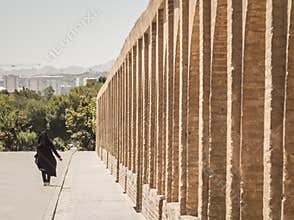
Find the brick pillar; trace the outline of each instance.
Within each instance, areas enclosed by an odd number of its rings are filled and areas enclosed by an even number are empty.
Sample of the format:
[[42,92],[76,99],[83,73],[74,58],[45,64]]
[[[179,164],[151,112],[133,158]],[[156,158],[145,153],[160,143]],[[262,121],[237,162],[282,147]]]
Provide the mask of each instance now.
[[[108,115],[106,112],[107,112],[107,93],[105,90],[104,97],[104,103],[105,119],[102,121],[104,121],[105,127],[103,140],[105,152],[107,149],[107,138],[108,124],[106,122]],[[106,163],[107,162],[107,158],[105,158]],[[110,86],[110,81],[109,84]],[[107,167],[107,164],[106,165]]]
[[110,110],[112,106],[112,102],[113,100],[111,98],[110,93],[112,90],[112,85],[114,80],[112,79],[111,81],[109,90],[107,92],[107,103],[108,117],[107,115],[108,120],[106,121],[108,121],[107,138],[107,168],[109,168],[109,154],[113,153],[112,152],[112,149],[113,133],[111,132],[112,128],[113,119],[112,121],[111,119],[113,115],[113,111]]
[[97,100],[97,105],[99,106],[98,109],[98,113],[97,122],[96,122],[98,125],[98,129],[97,131],[99,132],[97,136],[98,136],[98,149],[97,147],[98,153],[101,159],[102,153],[101,155],[102,143],[102,126],[103,128],[102,121],[102,113],[101,113],[103,108],[102,103],[102,98],[101,98]]
[[187,146],[187,191],[186,214],[188,215],[197,216],[198,214],[197,210],[198,206],[198,180],[199,144],[199,129],[198,131],[199,123],[199,2],[197,2],[195,6],[193,16],[191,20],[192,28],[191,32],[189,56],[189,68],[188,83],[187,120],[188,141]]
[[120,150],[119,159],[118,170],[119,168],[119,164],[121,164],[123,160],[122,153],[123,155],[123,91],[122,87],[123,83],[123,63],[120,68],[119,85],[119,110],[118,108],[119,114],[119,122],[120,122],[119,126],[120,134],[119,133],[120,140],[119,138],[120,142],[119,148]]
[[124,78],[124,166],[127,167],[128,165],[128,137],[129,139],[128,132],[128,95],[128,54],[127,54],[125,59]]
[[[116,134],[113,129],[114,126],[113,125],[115,121],[114,115],[115,113],[114,103],[114,87],[115,79],[113,79],[111,86],[111,90],[109,91],[108,92],[109,107],[108,109],[110,113],[109,116],[109,129],[108,133],[109,138],[108,143],[108,151],[110,156],[110,154],[113,155],[114,153],[113,148],[116,146],[115,143],[114,135]],[[109,163],[109,160],[108,161]]]
[[172,179],[173,177],[172,184],[172,195],[171,201],[174,202],[178,202],[179,200],[179,110],[180,82],[180,45],[179,32],[177,32],[175,46],[174,70],[173,85],[173,131],[172,142],[173,140],[172,147]]
[[112,102],[110,95],[110,91],[112,90],[112,86],[113,80],[111,80],[110,87],[107,91],[106,101],[107,103],[107,113],[108,111],[107,118],[108,125],[106,137],[107,145],[107,166],[109,166],[109,155],[111,152],[111,147],[110,149],[112,138],[111,134],[112,135],[111,131],[112,127],[112,123],[111,119],[110,119],[113,113],[114,112],[110,111],[111,102]]
[[114,77],[111,84],[111,88],[108,92],[109,106],[110,115],[109,113],[109,122],[110,120],[109,127],[109,152],[112,156],[114,154],[114,150],[113,149],[116,145],[116,137],[115,139],[116,132],[117,131],[113,130],[114,126],[115,121],[116,123],[115,111],[114,98],[116,97],[115,90],[115,86],[116,80]]
[[225,219],[226,208],[225,203],[226,175],[226,136],[227,128],[226,130],[227,102],[227,30],[227,0],[215,0],[213,6],[214,6],[213,11],[216,14],[212,14],[212,30],[213,28],[212,36],[212,40],[211,73],[210,75],[211,79],[210,102],[210,131],[209,154],[209,172],[210,176],[209,181],[209,192],[208,215],[208,219]]
[[116,159],[117,158],[119,142],[119,133],[118,124],[119,126],[118,117],[118,76],[119,78],[118,73],[117,71],[114,76],[115,76],[114,83],[112,87],[113,87],[114,96],[112,92],[111,95],[114,108],[114,119],[115,119],[113,124],[112,125],[112,131],[111,131],[114,135],[114,143],[112,147],[113,149],[113,155]]
[[240,215],[240,145],[241,99],[241,89],[242,67],[242,15],[242,2],[238,0],[228,0],[228,43],[227,47],[228,52],[227,69],[227,81],[228,85],[227,98],[227,167],[226,180],[227,184],[226,193],[226,219],[232,220],[239,219]]
[[107,155],[106,162],[106,168],[108,168],[108,154],[110,153],[108,153],[110,149],[109,148],[109,129],[110,125],[109,116],[110,112],[108,111],[109,109],[110,100],[109,99],[109,90],[111,85],[111,81],[110,80],[109,87],[108,91],[106,91],[105,98],[105,106],[107,114],[106,115],[106,120],[104,120],[108,123],[106,123],[105,140],[105,148],[107,152],[106,157]]
[[283,156],[284,160],[283,167],[283,194],[282,209],[282,213],[281,220],[289,220],[294,219],[294,191],[293,193],[294,185],[294,163],[292,158],[294,157],[294,147],[293,149],[294,142],[293,129],[294,119],[293,115],[294,115],[293,101],[294,93],[294,34],[294,3],[290,0],[288,2],[288,30],[287,49],[286,84],[285,101],[284,124],[284,139],[283,148],[284,152]]
[[128,95],[127,97],[128,101],[128,129],[128,169],[131,170],[132,170],[132,151],[133,153],[132,144],[132,121],[133,123],[132,116],[132,103],[133,99],[132,92],[132,52],[129,52],[128,55],[128,74],[127,72],[128,78],[128,87],[127,85]]
[[136,56],[137,50],[136,46],[134,46],[132,52],[132,96],[133,100],[132,101],[132,170],[135,174],[137,169],[136,163],[137,153],[136,148],[137,150],[136,141],[136,119],[137,105],[136,98],[137,94],[136,87],[137,83],[136,82],[136,60],[137,60]]
[[210,85],[210,71],[211,49],[211,1],[199,0],[200,18],[200,62],[199,81],[200,79],[199,87],[200,85],[199,92],[200,96],[199,97],[199,197],[198,212],[201,219],[206,220],[207,218],[208,196],[208,184],[209,176],[208,169],[209,147],[209,107]]
[[120,133],[120,151],[119,160],[118,169],[120,168],[119,164],[122,164],[123,162],[123,147],[124,149],[123,142],[123,135],[124,131],[123,126],[123,112],[124,114],[123,105],[123,77],[124,69],[124,65],[123,62],[120,68],[120,75],[119,88],[120,92],[119,97],[120,98],[119,101],[120,106],[119,110],[119,114],[120,126],[119,125]]
[[125,59],[122,65],[122,70],[121,81],[122,79],[121,86],[121,111],[122,109],[121,118],[121,126],[122,134],[121,151],[121,164],[124,165],[125,161],[125,131],[126,133],[125,126],[125,118],[126,120],[125,111]]
[[116,157],[117,161],[116,168],[116,182],[119,182],[119,167],[121,160],[121,132],[122,134],[121,126],[121,83],[122,79],[121,77],[122,71],[121,73],[121,68],[119,68],[117,73],[116,74],[116,85],[115,87],[117,96],[115,101],[117,108],[116,106],[117,125],[115,128],[117,131],[117,147],[116,145],[117,150]]
[[102,145],[103,147],[102,142],[102,134],[103,136],[102,129],[103,126],[102,121],[102,113],[101,113],[103,109],[103,101],[102,96],[98,99],[97,100],[97,105],[99,106],[98,109],[98,113],[97,122],[96,122],[98,125],[98,130],[96,130],[96,134],[98,137],[98,149],[97,147],[98,153],[100,158],[102,159],[102,153],[101,155]]
[[241,169],[241,202],[240,217],[245,220],[258,219],[263,219],[263,150],[264,116],[264,109],[265,55],[265,17],[266,1],[254,0],[248,0],[246,7],[244,10],[246,12],[243,29],[243,46],[243,67],[242,90],[242,105],[241,132],[241,163],[240,161]]
[[[114,117],[114,112],[113,99],[111,95],[112,90],[113,91],[114,77],[111,81],[110,87],[108,91],[107,90],[108,95],[107,93],[108,111],[109,111],[108,116],[108,123],[107,140],[107,145],[108,156],[113,153],[112,148],[114,144],[113,142],[114,140],[114,131],[111,129],[113,129]],[[108,163],[108,167],[109,165],[109,156],[107,161]]]
[[115,92],[115,96],[113,99],[114,104],[115,108],[115,123],[113,124],[113,128],[115,131],[115,143],[113,147],[114,151],[114,154],[115,158],[119,158],[116,156],[118,155],[119,147],[119,131],[120,133],[119,126],[119,91],[119,68],[115,74],[115,83],[113,86],[113,88]]
[[98,148],[100,158],[102,159],[102,155],[101,151],[102,153],[103,143],[103,131],[104,127],[103,122],[103,113],[102,115],[103,109],[103,96],[101,96],[98,100],[99,110],[98,114],[99,114],[97,121],[97,122],[99,125],[99,127],[98,132],[99,132],[98,136],[99,140],[98,139],[99,146],[99,150]]
[[[111,82],[111,85],[109,90],[108,91],[108,98],[107,96],[108,102],[108,112],[109,110],[108,119],[109,123],[108,130],[108,150],[109,154],[113,154],[114,141],[114,137],[115,133],[113,130],[113,124],[115,120],[114,116],[115,110],[113,105],[113,101],[114,93],[112,97],[111,94],[112,92],[113,94],[113,85],[115,81],[114,77]],[[109,160],[107,161],[109,162]],[[109,163],[107,164],[109,165]]]
[[[107,125],[106,121],[107,117],[107,106],[106,95],[107,97],[106,93],[107,95],[106,91],[103,95],[103,107],[104,107],[103,109],[105,113],[105,119],[104,117],[103,122],[105,126],[105,127],[103,131],[103,145],[105,151],[107,148],[107,144],[106,139],[107,139],[106,135],[107,129]],[[105,159],[107,159],[106,157]]]
[[121,165],[125,166],[125,135],[126,131],[125,126],[125,118],[126,120],[125,111],[125,77],[125,61],[124,59],[122,66],[122,77],[121,75],[122,80],[121,84],[122,98],[121,100],[122,104],[121,108],[122,110],[122,117],[121,115],[122,123],[122,127],[121,125],[122,133],[122,140],[121,151],[122,149],[121,158]]
[[156,161],[156,186],[159,195],[163,195],[162,188],[162,167],[163,163],[162,153],[162,149],[164,146],[162,144],[162,138],[163,134],[162,130],[163,126],[163,107],[164,103],[163,90],[163,23],[163,19],[164,13],[162,9],[158,9],[157,20],[157,47],[156,45],[157,53],[156,55],[157,59],[157,69],[156,74],[157,74],[156,78],[157,84],[157,112],[157,126],[156,131],[157,135],[156,140],[157,151],[156,156],[157,156]]
[[166,122],[167,114],[167,49],[164,43],[164,47],[163,58],[164,56],[163,65],[163,87],[162,85],[163,93],[163,114],[162,119],[163,121],[162,134],[162,177],[161,182],[162,180],[161,187],[163,187],[159,190],[162,192],[162,195],[165,195],[166,191],[166,172],[167,148],[166,141],[167,141],[166,137],[167,133],[166,131],[167,127],[167,120]]
[[[110,119],[113,113],[114,112],[110,111],[111,103],[112,105],[112,100],[110,96],[110,92],[112,89],[112,85],[113,81],[112,80],[110,87],[110,88],[107,92],[107,104],[108,116],[107,114],[108,119],[108,123],[106,124],[108,124],[107,135],[106,133],[107,137],[107,150],[108,154],[107,152],[108,156],[111,152],[112,135],[111,131],[112,127],[112,123],[111,119]],[[109,165],[109,160],[107,160],[107,165]]]
[[187,98],[188,94],[188,32],[189,24],[188,26],[189,20],[189,0],[180,0],[180,63],[180,103],[179,126],[180,143],[179,147],[180,159],[179,158],[180,170],[179,169],[180,185],[179,197],[180,205],[180,211],[181,215],[185,215],[186,213],[187,185],[187,163],[186,165],[187,157],[187,106],[188,102]]
[[[114,132],[111,132],[111,131],[113,127],[114,117],[113,119],[114,112],[114,108],[113,110],[109,110],[112,108],[112,103],[113,101],[111,96],[110,94],[112,90],[113,92],[112,85],[115,79],[112,79],[111,82],[109,90],[107,92],[107,110],[109,111],[108,114],[108,123],[107,140],[107,147],[108,157],[112,152],[113,138]],[[109,167],[109,160],[108,160],[107,159],[108,165]],[[111,119],[112,117],[112,121]],[[109,159],[109,156],[108,158]]]
[[166,0],[166,5],[167,11],[166,9],[167,25],[167,51],[166,57],[167,61],[166,72],[166,107],[167,105],[166,114],[166,171],[166,181],[165,193],[167,202],[172,202],[172,183],[173,179],[172,174],[173,163],[172,158],[173,150],[172,146],[173,142],[173,94],[174,91],[173,88],[173,80],[174,68],[173,64],[174,54],[174,50],[173,46],[174,42],[174,35],[173,31],[174,27],[174,0]]
[[112,89],[109,95],[110,97],[111,103],[110,107],[114,110],[110,110],[113,116],[110,133],[111,135],[111,154],[114,158],[116,156],[117,152],[118,141],[117,118],[118,118],[117,113],[117,75],[116,73],[113,81],[112,88]]
[[116,128],[115,125],[117,121],[116,112],[116,105],[115,101],[116,97],[116,84],[117,82],[115,77],[111,86],[111,91],[109,91],[110,108],[108,109],[112,109],[114,110],[110,110],[111,114],[110,117],[113,119],[109,121],[111,122],[111,123],[109,131],[110,135],[110,144],[109,142],[110,153],[113,157],[114,156],[116,152],[117,140],[117,136],[116,138],[117,132],[114,128]]
[[96,99],[96,110],[97,108],[96,113],[96,152],[99,156],[100,157],[101,157],[100,152],[101,145],[100,142],[100,130],[99,132],[101,125],[99,123],[100,114],[99,114],[101,109],[100,104],[100,100]]
[[101,152],[101,156],[104,161],[107,159],[103,157],[102,150],[105,150],[106,148],[105,134],[106,132],[107,126],[105,122],[106,116],[106,112],[105,114],[106,109],[105,98],[105,93],[103,93],[101,98],[102,102],[102,110],[101,114],[102,120],[101,122],[102,126],[101,131],[102,129],[102,134],[101,138],[102,138],[101,142],[102,146]]
[[147,31],[144,35],[143,42],[143,47],[142,54],[143,58],[142,73],[143,74],[142,79],[143,105],[143,184],[147,184],[148,182],[148,171],[149,159],[148,155],[149,149],[149,88],[149,68],[148,64],[149,54],[149,36],[148,32],[151,32]]
[[264,131],[264,182],[263,219],[280,219],[281,215],[282,189],[283,163],[283,127],[284,105],[285,84],[286,62],[287,25],[287,1],[280,1],[268,0],[266,8],[266,42],[265,77],[265,103],[264,112],[265,116]]
[[[124,72],[124,63],[122,63],[120,73],[120,102],[119,100],[120,106],[119,112],[120,114],[120,147],[120,156],[119,161],[121,165],[123,162],[123,157],[124,145],[123,147],[124,139],[124,131],[123,126],[124,126],[123,122],[124,118],[123,113],[124,115],[123,102],[124,95],[123,92],[123,84],[124,80],[123,76]],[[119,169],[119,166],[118,167]]]
[[142,86],[142,39],[139,39],[137,45],[137,64],[136,79],[137,77],[136,86],[136,101],[137,105],[136,118],[136,136],[137,158],[137,181],[136,202],[136,209],[137,211],[141,211],[142,207],[142,185],[143,157],[143,138],[142,140],[143,132],[142,134],[143,126],[142,119],[143,119],[142,115],[143,111]]
[[156,74],[156,41],[157,29],[157,25],[154,21],[151,25],[150,31],[150,63],[150,77],[149,81],[150,87],[149,93],[150,101],[149,117],[150,121],[149,126],[149,132],[150,136],[149,143],[150,148],[149,149],[149,183],[151,188],[155,188],[156,186],[155,182],[156,174],[156,157],[157,159],[156,152],[156,140],[157,116],[156,118],[157,107],[156,102],[157,104],[157,92],[156,81],[157,83]]

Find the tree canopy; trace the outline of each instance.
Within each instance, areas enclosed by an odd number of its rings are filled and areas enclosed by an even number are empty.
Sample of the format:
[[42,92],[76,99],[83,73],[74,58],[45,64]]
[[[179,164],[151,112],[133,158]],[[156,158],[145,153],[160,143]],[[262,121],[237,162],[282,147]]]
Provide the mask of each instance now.
[[65,95],[54,95],[54,91],[52,87],[48,87],[43,91],[43,95],[27,89],[10,93],[3,91],[0,92],[0,151],[18,151],[35,150],[37,143],[37,138],[40,133],[46,129],[56,146],[61,150],[66,150],[69,143],[74,143],[80,150],[94,150],[95,142],[95,110],[96,112],[95,98],[105,79],[100,78],[96,84],[89,86],[82,86],[71,89],[69,93]]

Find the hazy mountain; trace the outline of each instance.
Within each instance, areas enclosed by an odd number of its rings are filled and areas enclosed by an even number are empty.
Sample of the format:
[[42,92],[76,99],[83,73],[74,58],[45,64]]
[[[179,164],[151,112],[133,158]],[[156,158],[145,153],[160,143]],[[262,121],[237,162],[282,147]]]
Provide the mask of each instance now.
[[110,60],[110,61],[104,64],[96,65],[90,68],[92,71],[101,72],[108,72],[111,68],[114,63],[114,60]]
[[17,68],[10,70],[5,70],[0,68],[0,75],[15,74],[24,76],[29,75],[33,75],[58,74],[80,74],[86,72],[108,72],[113,64],[115,60],[112,60],[106,63],[102,64],[101,64],[86,68],[85,67],[77,66],[71,66],[64,68],[59,69],[53,66],[44,66],[40,68]]

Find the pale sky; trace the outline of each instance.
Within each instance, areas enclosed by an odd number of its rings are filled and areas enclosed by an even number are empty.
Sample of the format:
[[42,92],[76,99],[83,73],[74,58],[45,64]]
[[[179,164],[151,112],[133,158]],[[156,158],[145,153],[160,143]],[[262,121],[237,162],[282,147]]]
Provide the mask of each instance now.
[[52,65],[58,67],[62,67],[73,65],[89,66],[104,63],[117,57],[125,39],[136,21],[140,15],[148,5],[149,0],[0,0],[0,65],[23,64],[29,64],[39,63],[43,65]]

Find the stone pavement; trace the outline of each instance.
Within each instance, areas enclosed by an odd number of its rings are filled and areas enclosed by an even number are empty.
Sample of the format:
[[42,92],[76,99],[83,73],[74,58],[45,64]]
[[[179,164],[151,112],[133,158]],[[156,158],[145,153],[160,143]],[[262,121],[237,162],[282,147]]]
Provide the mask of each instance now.
[[48,187],[44,187],[42,181],[40,172],[35,165],[33,155],[34,157],[35,152],[1,152],[0,155],[0,220],[40,220],[44,219],[44,215],[48,212],[54,202],[56,191],[60,189],[61,183],[63,179],[63,174],[68,163],[71,152],[61,153],[63,160],[62,162],[57,161],[57,178],[52,178],[52,184]]
[[77,152],[72,159],[58,203],[56,214],[54,219],[59,220],[91,220],[95,219],[100,220],[144,220],[144,217],[140,214],[136,213],[131,202],[126,194],[123,194],[121,187],[117,184],[112,176],[105,170],[105,166],[98,158],[95,152]]

